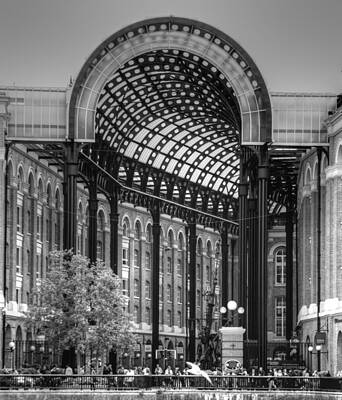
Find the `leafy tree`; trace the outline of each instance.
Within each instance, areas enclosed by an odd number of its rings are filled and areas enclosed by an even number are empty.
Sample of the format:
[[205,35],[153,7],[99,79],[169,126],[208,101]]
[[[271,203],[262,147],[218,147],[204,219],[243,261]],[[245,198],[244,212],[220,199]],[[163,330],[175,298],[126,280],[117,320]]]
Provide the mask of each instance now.
[[96,350],[100,356],[109,348],[131,348],[136,341],[130,326],[129,316],[123,311],[127,300],[122,294],[120,279],[103,263],[90,264],[89,259],[80,255],[74,255],[70,252],[64,251],[56,251],[49,254],[49,266],[45,277],[39,283],[33,297],[34,301],[27,314],[27,324],[42,334],[48,339],[59,345],[60,349],[73,348],[80,353],[86,353],[91,349]]

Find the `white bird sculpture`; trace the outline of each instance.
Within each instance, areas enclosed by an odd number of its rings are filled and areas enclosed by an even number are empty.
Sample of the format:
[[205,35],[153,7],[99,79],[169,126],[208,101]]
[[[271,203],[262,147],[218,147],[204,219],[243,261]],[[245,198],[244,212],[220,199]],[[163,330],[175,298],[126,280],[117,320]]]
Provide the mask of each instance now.
[[205,371],[201,370],[199,366],[196,364],[190,362],[186,362],[186,363],[189,367],[188,372],[189,373],[193,375],[198,375],[203,376],[212,386],[212,382],[209,376]]

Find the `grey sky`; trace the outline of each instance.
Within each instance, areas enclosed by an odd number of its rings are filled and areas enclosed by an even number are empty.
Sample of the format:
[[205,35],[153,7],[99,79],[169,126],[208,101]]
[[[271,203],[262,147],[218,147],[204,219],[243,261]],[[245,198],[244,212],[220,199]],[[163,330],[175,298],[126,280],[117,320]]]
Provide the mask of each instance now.
[[75,76],[85,60],[96,47],[106,38],[128,24],[150,17],[171,15],[196,19],[217,27],[238,42],[251,56],[259,67],[270,90],[279,91],[342,92],[342,51],[341,47],[342,29],[342,0],[149,0],[0,0],[0,85],[49,86],[66,86],[70,75]]

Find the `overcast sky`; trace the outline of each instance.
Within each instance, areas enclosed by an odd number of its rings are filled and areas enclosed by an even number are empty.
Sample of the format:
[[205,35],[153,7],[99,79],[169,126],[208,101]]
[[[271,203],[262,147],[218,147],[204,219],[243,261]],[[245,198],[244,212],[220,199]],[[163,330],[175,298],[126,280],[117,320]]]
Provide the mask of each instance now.
[[0,0],[0,85],[66,87],[70,76],[75,77],[87,57],[106,38],[125,26],[146,18],[170,15],[195,19],[205,22],[223,31],[239,43],[251,56],[261,71],[269,89],[275,91],[342,92],[342,0],[162,0]]

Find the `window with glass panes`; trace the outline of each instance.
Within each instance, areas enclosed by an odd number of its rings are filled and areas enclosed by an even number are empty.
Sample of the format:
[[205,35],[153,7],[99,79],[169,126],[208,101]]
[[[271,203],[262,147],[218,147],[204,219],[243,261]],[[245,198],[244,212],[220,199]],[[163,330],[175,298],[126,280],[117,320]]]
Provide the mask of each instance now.
[[275,284],[278,285],[284,285],[286,282],[286,253],[285,248],[281,248],[275,251]]
[[178,311],[177,314],[177,323],[178,327],[181,327],[182,325],[182,315],[181,311]]
[[279,296],[275,298],[275,328],[276,336],[282,337],[285,336],[286,326],[286,307],[285,296]]
[[171,302],[172,300],[172,288],[170,284],[168,284],[167,287],[167,301]]
[[139,297],[140,293],[138,292],[140,292],[139,288],[140,290],[139,285],[139,281],[140,280],[136,279],[134,281],[134,297]]
[[148,299],[152,298],[151,297],[151,286],[149,281],[146,281],[145,284],[145,297]]
[[177,289],[177,301],[178,303],[182,303],[182,299],[183,295],[182,287],[178,286]]
[[150,252],[146,252],[145,255],[145,265],[146,269],[151,269],[151,256]]
[[167,320],[168,326],[172,326],[172,314],[171,310],[167,310]]
[[134,252],[134,266],[136,267],[140,267],[140,251],[137,249],[135,249]]
[[139,308],[138,306],[134,306],[133,317],[135,323],[139,323]]
[[177,261],[177,273],[178,275],[182,275],[182,262],[181,258],[178,258]]
[[167,273],[171,273],[170,274],[172,273],[172,259],[171,257],[167,257]]
[[197,290],[196,293],[196,306],[199,308],[201,304],[201,294],[200,290]]
[[152,324],[151,323],[151,312],[149,307],[146,307],[145,314],[145,320],[148,325]]

